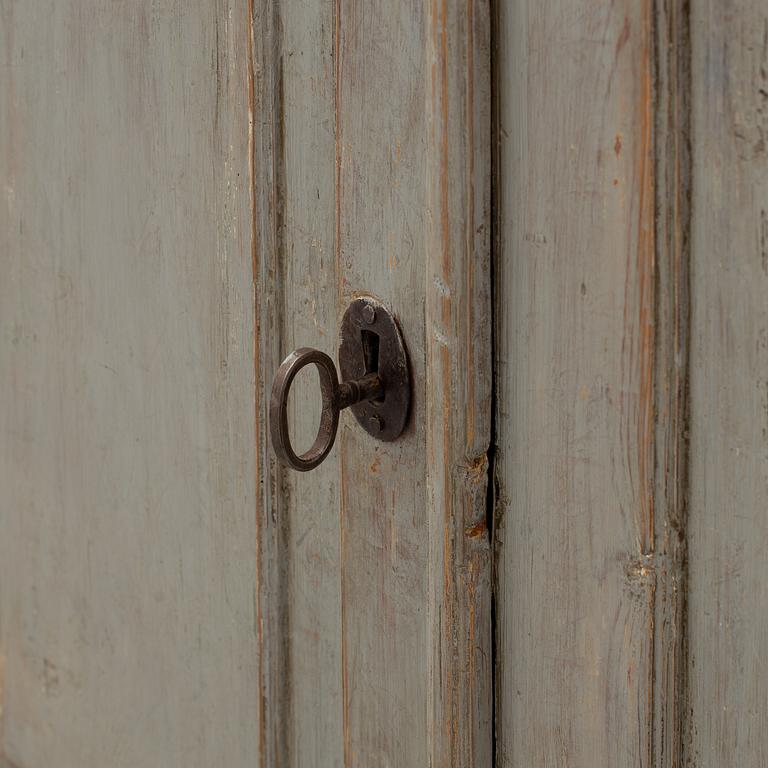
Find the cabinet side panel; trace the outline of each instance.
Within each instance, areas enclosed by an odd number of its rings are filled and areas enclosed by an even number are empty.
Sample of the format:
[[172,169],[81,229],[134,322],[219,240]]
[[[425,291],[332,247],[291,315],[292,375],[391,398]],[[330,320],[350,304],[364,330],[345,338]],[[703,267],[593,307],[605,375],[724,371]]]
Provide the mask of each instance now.
[[0,180],[0,370],[0,646],[5,668],[2,708],[2,749],[11,763],[26,767],[258,765],[255,513],[254,309],[248,155],[248,19],[243,2],[117,3],[99,0],[30,3],[0,2]]
[[690,586],[688,613],[692,723],[689,762],[703,768],[726,766],[754,768],[768,764],[766,657],[768,653],[768,586],[766,562],[768,535],[768,155],[768,10],[761,0],[707,1],[692,4],[693,65],[693,145],[694,171],[692,269]]
[[650,2],[536,2],[498,3],[498,252],[496,260],[497,354],[497,498],[495,540],[497,559],[497,762],[505,768],[539,765],[650,765],[654,754],[654,637],[655,595],[662,572],[656,538],[664,522],[654,510],[657,292],[654,137],[654,4]]

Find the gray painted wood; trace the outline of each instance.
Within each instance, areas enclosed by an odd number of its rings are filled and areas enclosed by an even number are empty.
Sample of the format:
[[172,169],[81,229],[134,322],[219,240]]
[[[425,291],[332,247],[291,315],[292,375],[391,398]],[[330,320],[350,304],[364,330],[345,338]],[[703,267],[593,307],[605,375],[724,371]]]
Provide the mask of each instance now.
[[[0,753],[7,766],[198,765],[490,765],[492,755],[490,558],[486,505],[490,427],[489,24],[487,3],[370,6],[339,0],[298,0],[117,6],[97,0],[26,6],[1,2],[0,135],[0,369]],[[763,660],[768,646],[764,568],[768,463],[768,205],[765,107],[768,19],[759,0],[683,3],[520,3],[498,5],[497,505],[497,765],[763,766],[767,761]],[[335,451],[318,471],[301,476],[278,468],[267,446],[266,404],[272,375],[285,352],[310,344],[335,356],[339,319],[352,296],[374,292],[397,312],[409,347],[415,386],[411,426],[398,444],[377,445],[345,413]],[[297,441],[310,440],[318,421],[310,383],[303,383],[290,417]]]
[[[404,1],[370,9],[342,0],[119,4],[92,1],[2,6],[2,52],[0,138],[3,186],[0,363],[7,376],[1,393],[0,650],[3,760],[22,767],[123,765],[489,765],[491,748],[490,548],[485,520],[490,422],[489,24],[487,3],[424,8]],[[409,348],[415,385],[411,424],[401,442],[377,445],[345,413],[334,455],[308,476],[277,467],[267,443],[266,406],[271,379],[282,356],[297,345],[314,345],[336,356],[338,323],[348,301],[360,292],[373,292],[396,311]],[[297,441],[309,439],[318,421],[309,385],[301,387],[290,419]]]
[[281,295],[280,244],[282,235],[281,216],[282,204],[279,181],[283,177],[279,112],[281,69],[275,65],[274,53],[278,48],[277,4],[271,2],[249,3],[251,52],[248,62],[249,136],[248,164],[250,175],[254,234],[252,247],[257,326],[254,349],[255,398],[256,402],[255,431],[258,453],[255,473],[258,488],[256,522],[257,583],[254,596],[258,642],[258,696],[259,764],[268,766],[285,764],[289,702],[285,694],[289,671],[286,645],[288,598],[286,583],[286,519],[282,478],[268,446],[268,412],[270,376],[280,362]]
[[687,295],[686,45],[687,19],[680,6],[644,2],[593,3],[575,2],[499,4],[498,45],[499,237],[497,267],[497,480],[496,539],[498,600],[497,655],[497,761],[499,766],[560,765],[679,765],[684,674],[682,628],[685,548],[679,537],[684,524]]
[[[274,740],[274,759],[289,765],[488,765],[491,751],[490,564],[485,512],[490,405],[489,191],[489,21],[485,2],[454,9],[426,9],[408,2],[361,8],[356,2],[257,3],[256,12],[263,86],[256,96],[270,105],[271,118],[257,127],[257,146],[265,146],[257,189],[257,213],[277,299],[279,355],[263,351],[264,387],[281,357],[297,345],[312,344],[335,357],[339,321],[350,299],[370,292],[388,304],[399,318],[409,350],[414,384],[413,411],[405,436],[394,444],[377,444],[343,413],[334,455],[306,477],[267,468],[276,492],[269,501],[280,520],[262,527],[260,550],[275,561],[262,583],[264,616],[285,627],[287,647],[273,649],[271,666],[263,671],[264,689],[280,695],[284,736]],[[294,412],[294,433],[306,440],[313,432],[316,417],[305,409]],[[282,673],[285,687],[279,692],[273,683]]]
[[2,702],[2,752],[19,768],[106,766],[242,766],[258,764],[258,630],[255,613],[256,455],[254,397],[254,315],[248,121],[249,23],[245,3],[203,2],[114,3],[101,0],[22,3],[0,2],[0,273],[0,653],[6,666]]
[[425,241],[426,62],[423,48],[427,28],[423,10],[406,1],[369,6],[364,13],[358,3],[343,1],[338,6],[336,91],[338,180],[337,192],[338,222],[335,250],[339,280],[338,313],[358,291],[378,295],[395,312],[405,332],[414,384],[411,425],[405,438],[388,445],[376,445],[346,413],[340,426],[341,636],[343,706],[343,766],[427,764],[430,748],[428,733],[429,666],[424,661],[429,639],[428,573],[429,535],[426,488],[426,384],[424,307],[426,282]]
[[653,512],[655,521],[655,566],[652,709],[652,766],[679,766],[684,764],[684,742],[689,719],[686,653],[687,539],[689,448],[690,266],[691,190],[692,182],[690,148],[691,108],[691,61],[689,9],[682,3],[660,3],[655,5],[654,178],[656,209],[655,225],[654,366],[654,460]]
[[768,15],[759,1],[701,3],[557,4],[500,5],[498,343],[498,499],[496,541],[498,558],[497,711],[498,763],[503,766],[548,765],[762,766],[768,759],[764,657],[768,647],[764,555],[768,501],[768,308],[766,98],[768,62]]
[[768,764],[768,697],[765,662],[768,651],[768,591],[765,566],[768,537],[768,193],[768,10],[761,0],[709,1],[692,4],[693,66],[693,186],[690,517],[689,665],[691,724],[689,762],[694,765],[754,768]]
[[[269,350],[260,361],[265,402],[277,364],[291,350],[302,345],[320,348],[335,358],[338,287],[334,252],[336,172],[333,3],[306,1],[256,4],[255,30],[264,39],[259,75],[266,83],[259,104],[262,134],[274,137],[273,146],[263,146],[257,155],[257,166],[271,165],[269,175],[261,170],[257,187],[257,210],[262,222],[258,260],[271,264],[261,288],[270,307],[261,336]],[[278,530],[266,550],[275,561],[275,580],[265,582],[264,605],[280,604],[277,621],[265,629],[265,640],[273,650],[269,706],[279,705],[270,722],[268,738],[276,742],[265,754],[266,764],[313,766],[338,765],[343,751],[342,716],[340,549],[339,516],[339,455],[337,447],[320,467],[306,475],[281,469],[272,459],[271,473],[277,489],[264,508]],[[296,390],[296,407],[290,412],[292,433],[298,444],[308,445],[318,430],[317,387]]]
[[491,428],[491,358],[490,97],[490,19],[488,3],[471,1],[466,3],[431,4],[428,9],[427,68],[427,169],[426,399],[427,499],[430,560],[429,580],[430,640],[426,666],[432,681],[429,703],[430,766],[484,766],[492,764],[492,725],[491,554],[487,521],[488,451]]

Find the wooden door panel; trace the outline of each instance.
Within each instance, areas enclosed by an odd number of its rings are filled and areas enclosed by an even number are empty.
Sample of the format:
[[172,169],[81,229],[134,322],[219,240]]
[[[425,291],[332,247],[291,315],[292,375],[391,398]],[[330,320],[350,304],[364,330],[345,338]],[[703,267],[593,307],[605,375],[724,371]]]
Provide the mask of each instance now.
[[[344,0],[20,4],[0,0],[0,171],[3,187],[0,222],[0,761],[22,768],[105,765],[490,766],[547,765],[763,765],[766,755],[761,667],[766,641],[762,561],[766,500],[766,299],[766,14],[759,1],[496,3],[495,120],[491,118],[491,22],[488,3],[362,3]],[[344,412],[335,449],[319,469],[300,475],[279,467],[269,446],[266,407],[273,374],[288,351],[309,344],[337,357],[339,318],[360,293],[373,293],[397,314],[409,352],[413,385],[412,417],[400,441],[378,444]],[[295,438],[307,442],[318,423],[313,388],[302,385],[290,416]],[[491,532],[495,540],[496,644],[491,637]],[[491,221],[491,153],[496,152],[495,222]],[[491,288],[495,291],[495,372],[491,360]],[[494,286],[489,248],[496,232]]]
[[692,8],[693,66],[693,194],[691,287],[689,585],[688,606],[690,709],[690,759],[700,766],[741,766],[755,768],[768,763],[767,702],[765,659],[768,649],[768,593],[765,570],[768,529],[768,216],[768,104],[768,10],[762,2],[741,0],[727,3],[703,2]]
[[500,505],[497,512],[498,594],[499,766],[649,764],[651,752],[655,566],[654,553],[659,520],[653,509],[654,454],[654,188],[653,183],[652,18],[651,3],[517,3],[500,5],[500,106],[499,113],[501,241],[498,262],[498,412]]
[[[279,510],[275,518],[267,516],[260,535],[264,632],[265,686],[284,721],[265,727],[271,759],[293,765],[487,765],[491,754],[490,557],[485,521],[490,407],[490,277],[489,16],[484,2],[462,9],[395,2],[364,7],[354,2],[291,2],[257,4],[257,101],[272,111],[257,125],[256,146],[261,148],[257,206],[260,254],[270,265],[261,289],[276,323],[262,316],[262,376],[270,378],[282,356],[298,345],[311,344],[336,357],[339,321],[350,300],[362,292],[376,295],[397,314],[408,348],[414,385],[411,418],[405,435],[393,444],[376,443],[344,412],[334,453],[316,470],[302,477],[270,462],[265,509]],[[294,433],[310,435],[312,419],[300,411],[294,413]],[[278,632],[289,639],[284,649],[273,647]]]
[[[0,117],[3,176],[3,368],[14,372],[2,392],[2,573],[0,649],[4,663],[2,752],[17,765],[262,765],[488,765],[491,748],[490,538],[485,520],[490,428],[490,30],[487,4],[421,7],[400,1],[371,9],[352,2],[287,2],[108,4],[2,5],[5,65],[0,85],[12,108]],[[312,344],[336,357],[339,319],[352,296],[373,292],[397,313],[408,346],[414,385],[411,424],[400,442],[378,445],[344,415],[335,452],[318,470],[301,476],[279,468],[268,445],[266,403],[278,363],[292,347]],[[310,436],[316,417],[305,396],[290,413],[296,438]]]
[[761,549],[765,539],[767,431],[765,427],[767,289],[765,263],[766,154],[765,141],[766,13],[760,2],[602,3],[500,3],[498,35],[499,243],[497,259],[497,613],[497,763],[501,766],[556,765],[764,765],[766,697],[760,660],[768,647]]
[[0,751],[17,767],[253,765],[258,753],[258,646],[254,608],[256,515],[253,367],[254,317],[248,154],[248,16],[243,3],[125,3],[77,0],[65,3],[0,3],[0,176],[4,193],[0,213],[0,635],[2,731]]
[[414,384],[411,418],[406,434],[393,444],[377,444],[356,424],[351,413],[344,414],[339,434],[341,551],[340,560],[344,753],[339,765],[429,763],[428,719],[430,614],[428,599],[429,526],[426,493],[426,428],[427,363],[425,359],[426,223],[426,63],[424,43],[427,21],[423,8],[406,1],[363,6],[356,2],[340,2],[337,7],[336,129],[338,180],[336,203],[339,213],[336,247],[339,315],[358,291],[379,296],[395,313],[405,332]]

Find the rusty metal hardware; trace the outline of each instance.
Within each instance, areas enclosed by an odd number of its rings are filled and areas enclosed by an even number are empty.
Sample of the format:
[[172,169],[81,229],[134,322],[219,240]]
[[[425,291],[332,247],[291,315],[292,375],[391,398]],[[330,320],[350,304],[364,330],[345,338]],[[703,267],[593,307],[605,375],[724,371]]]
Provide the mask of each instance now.
[[[384,305],[372,297],[362,296],[354,300],[347,309],[341,323],[339,354],[341,384],[331,357],[319,350],[303,347],[291,352],[279,367],[273,383],[270,404],[270,430],[275,453],[281,462],[298,471],[308,471],[319,465],[331,450],[337,433],[340,411],[349,407],[360,424],[371,436],[383,441],[393,441],[399,437],[406,425],[410,402],[410,376],[406,351],[396,320]],[[322,411],[318,433],[310,449],[298,456],[290,443],[287,412],[288,394],[294,378],[303,367],[314,363],[319,374]]]

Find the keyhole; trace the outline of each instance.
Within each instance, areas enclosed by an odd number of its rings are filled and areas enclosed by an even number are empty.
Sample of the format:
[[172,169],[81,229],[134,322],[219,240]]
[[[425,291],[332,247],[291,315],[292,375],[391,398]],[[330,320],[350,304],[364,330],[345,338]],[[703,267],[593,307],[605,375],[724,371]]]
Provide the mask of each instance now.
[[[365,370],[365,375],[374,374],[379,373],[379,348],[380,338],[378,334],[372,331],[365,329],[361,329],[361,339]],[[377,406],[384,402],[385,395],[370,401],[372,405]]]
[[365,374],[378,373],[379,365],[379,336],[375,332],[368,330],[361,330],[361,337],[365,369]]

